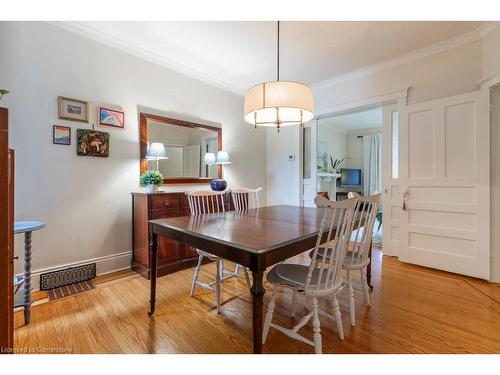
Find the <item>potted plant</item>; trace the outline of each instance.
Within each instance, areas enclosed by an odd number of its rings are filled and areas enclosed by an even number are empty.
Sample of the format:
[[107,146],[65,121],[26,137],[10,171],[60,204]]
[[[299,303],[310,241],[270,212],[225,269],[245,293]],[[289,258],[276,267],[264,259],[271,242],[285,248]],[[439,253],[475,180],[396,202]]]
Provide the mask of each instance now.
[[344,161],[347,157],[344,157],[344,158],[340,160],[341,159],[333,159],[332,155],[331,157],[330,155],[330,162],[333,173],[338,173],[338,170],[340,166]]
[[150,194],[156,192],[158,187],[163,181],[163,177],[161,173],[157,171],[153,170],[148,170],[143,173],[140,177],[140,182],[141,186],[145,186],[146,190],[146,193]]
[[9,93],[9,91],[4,89],[0,89],[0,100],[1,100],[3,96]]

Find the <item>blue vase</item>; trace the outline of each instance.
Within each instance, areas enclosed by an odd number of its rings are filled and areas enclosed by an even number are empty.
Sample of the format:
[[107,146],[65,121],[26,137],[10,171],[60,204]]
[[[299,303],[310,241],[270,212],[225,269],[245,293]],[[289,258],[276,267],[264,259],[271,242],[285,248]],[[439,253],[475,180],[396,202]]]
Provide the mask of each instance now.
[[214,191],[224,191],[227,187],[227,182],[223,179],[212,179],[210,183],[211,189]]

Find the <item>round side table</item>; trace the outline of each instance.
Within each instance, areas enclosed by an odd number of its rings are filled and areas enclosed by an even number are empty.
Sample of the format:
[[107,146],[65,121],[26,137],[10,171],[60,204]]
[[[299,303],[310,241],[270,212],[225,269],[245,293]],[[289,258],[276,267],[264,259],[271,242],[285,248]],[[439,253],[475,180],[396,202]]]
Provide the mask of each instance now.
[[24,284],[23,291],[19,291],[14,301],[14,307],[24,307],[24,315],[25,325],[30,324],[31,310],[31,289],[32,291],[31,282],[31,244],[32,232],[38,230],[45,228],[45,223],[38,221],[18,221],[14,223],[14,234],[19,234],[24,233]]

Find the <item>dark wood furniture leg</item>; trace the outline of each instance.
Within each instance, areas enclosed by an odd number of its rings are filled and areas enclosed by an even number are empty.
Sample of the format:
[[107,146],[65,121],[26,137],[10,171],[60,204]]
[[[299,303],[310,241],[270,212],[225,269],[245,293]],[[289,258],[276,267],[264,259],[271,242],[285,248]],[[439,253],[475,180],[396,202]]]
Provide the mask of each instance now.
[[158,249],[157,234],[151,230],[152,234],[150,244],[150,261],[151,267],[150,290],[150,310],[148,313],[149,317],[153,315],[155,310],[156,294],[157,269]]
[[370,259],[370,261],[367,267],[367,282],[370,289],[373,289],[373,287],[371,283],[371,274],[372,256],[372,252],[373,242],[371,242],[371,244],[368,255]]
[[263,298],[265,291],[263,284],[263,272],[261,271],[257,272],[252,270],[253,283],[251,288],[252,300],[252,305],[253,309],[252,313],[253,325],[253,354],[262,354],[262,340],[263,318]]
[[31,288],[32,290],[31,281],[31,254],[32,232],[27,230],[24,235],[24,315],[25,325],[30,324],[31,312]]

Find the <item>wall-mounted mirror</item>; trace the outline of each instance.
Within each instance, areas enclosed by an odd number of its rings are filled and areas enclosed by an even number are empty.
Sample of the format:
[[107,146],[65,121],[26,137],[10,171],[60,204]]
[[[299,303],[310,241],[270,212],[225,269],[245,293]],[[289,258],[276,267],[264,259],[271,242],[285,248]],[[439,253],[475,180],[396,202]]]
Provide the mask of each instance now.
[[[164,183],[208,183],[211,179],[221,177],[220,168],[215,165],[208,165],[203,162],[206,153],[216,154],[221,148],[221,128],[182,120],[169,118],[156,115],[141,113],[140,118],[141,144],[141,173],[147,170],[158,169],[164,177]],[[150,151],[159,147],[161,158],[155,158],[155,153]]]

